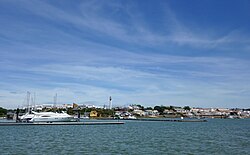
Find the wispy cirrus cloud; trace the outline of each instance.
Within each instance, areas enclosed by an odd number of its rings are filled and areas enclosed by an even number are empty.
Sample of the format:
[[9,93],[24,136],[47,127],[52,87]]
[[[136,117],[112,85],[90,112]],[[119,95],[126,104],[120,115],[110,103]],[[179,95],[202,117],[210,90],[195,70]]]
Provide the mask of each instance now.
[[[148,46],[170,45],[173,44],[183,46],[187,45],[192,47],[199,48],[212,49],[216,48],[228,50],[228,49],[232,49],[231,43],[239,48],[250,42],[249,38],[243,31],[236,29],[230,31],[222,35],[218,35],[216,31],[212,29],[208,30],[203,30],[198,31],[184,22],[179,20],[172,8],[165,3],[164,4],[166,12],[164,13],[166,24],[161,27],[166,30],[161,33],[162,34],[154,32],[154,30],[148,28],[146,24],[148,22],[143,14],[139,12],[136,5],[132,7],[128,5],[124,5],[119,2],[115,2],[110,4],[96,1],[87,2],[83,2],[74,10],[67,8],[60,8],[57,6],[45,1],[37,1],[29,2],[23,1],[23,3],[18,4],[25,10],[36,15],[40,18],[52,22],[57,22],[61,25],[66,25],[70,24],[80,32],[86,35],[90,34],[100,38],[107,37],[112,40],[116,40],[124,42]],[[64,33],[63,36],[72,37],[76,37],[76,34],[69,34],[72,32],[67,32],[63,29],[59,30],[50,26],[54,31],[59,31],[56,33]],[[115,13],[122,13],[126,15],[128,21],[126,22],[119,20],[115,20]],[[28,31],[32,30],[37,31],[41,31],[40,29],[36,29],[26,24],[25,27],[29,27]],[[104,14],[106,9],[113,10],[108,14]],[[84,38],[78,37],[78,42]],[[141,20],[137,18],[141,16]],[[64,27],[68,29],[68,26]],[[230,48],[225,47],[230,46]]]
[[232,47],[231,45],[236,46],[239,48],[241,48],[247,44],[250,43],[250,38],[246,34],[243,29],[242,31],[240,28],[236,28],[227,32],[228,33],[220,34],[222,33],[217,31],[219,30],[211,29],[203,29],[194,23],[190,25],[190,21],[188,22],[182,21],[177,17],[175,13],[170,6],[166,4],[165,7],[165,13],[166,17],[165,18],[167,22],[167,26],[170,30],[170,35],[169,35],[167,40],[171,42],[176,43],[180,45],[190,45],[188,46],[204,49],[223,49],[228,50],[237,49]]

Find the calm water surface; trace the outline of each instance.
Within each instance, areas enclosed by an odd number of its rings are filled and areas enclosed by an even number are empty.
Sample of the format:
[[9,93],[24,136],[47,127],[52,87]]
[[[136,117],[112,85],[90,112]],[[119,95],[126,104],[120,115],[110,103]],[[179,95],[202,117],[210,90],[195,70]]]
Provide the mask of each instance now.
[[207,122],[192,123],[170,122],[148,122],[128,121],[123,125],[84,126],[4,126],[0,126],[0,135],[1,139],[0,148],[0,154],[16,154],[20,155],[33,154],[102,154],[106,155],[115,154],[169,154],[221,154],[219,155],[228,154],[250,154],[250,119],[231,120],[227,119],[212,119]]

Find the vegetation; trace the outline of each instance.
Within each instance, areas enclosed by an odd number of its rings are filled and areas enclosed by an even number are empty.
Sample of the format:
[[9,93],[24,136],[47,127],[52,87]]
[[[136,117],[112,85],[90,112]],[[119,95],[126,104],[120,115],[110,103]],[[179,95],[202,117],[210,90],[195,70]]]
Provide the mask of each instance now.
[[144,106],[137,104],[139,105],[135,105],[138,106],[140,110],[144,110]]
[[68,108],[67,110],[67,114],[71,115],[75,114],[75,111],[74,113],[73,108]]
[[7,109],[5,109],[1,107],[0,108],[0,117],[5,117],[7,114]]
[[154,110],[157,110],[160,114],[161,116],[166,108],[167,110],[167,107],[165,106],[156,106],[155,105]]
[[99,117],[109,117],[114,116],[114,110],[112,109],[96,109],[97,112]]
[[184,110],[188,110],[188,111],[192,109],[188,106],[184,106],[183,108]]
[[152,107],[149,107],[145,108],[145,110],[153,110],[153,108]]
[[171,110],[175,110],[174,107],[175,106],[170,106],[166,109]]
[[98,113],[98,117],[109,117],[114,116],[114,109],[110,109],[94,108],[89,108],[77,109],[69,108],[68,107],[67,112],[69,115],[74,115],[78,114],[79,111],[81,115],[85,115],[86,113],[90,113],[92,111],[96,111]]

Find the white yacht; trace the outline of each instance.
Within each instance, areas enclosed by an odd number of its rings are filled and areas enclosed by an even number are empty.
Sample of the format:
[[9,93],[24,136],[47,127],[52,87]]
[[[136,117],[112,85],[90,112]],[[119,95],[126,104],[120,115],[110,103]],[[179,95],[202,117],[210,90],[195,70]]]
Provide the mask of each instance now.
[[20,117],[21,121],[28,122],[67,122],[76,121],[78,120],[73,117],[73,116],[66,114],[68,113],[63,113],[47,112],[37,112],[31,111],[31,114],[28,114],[28,113]]
[[27,113],[21,116],[20,117],[20,121],[23,122],[30,122],[30,121],[34,116],[34,114],[29,112],[27,112]]

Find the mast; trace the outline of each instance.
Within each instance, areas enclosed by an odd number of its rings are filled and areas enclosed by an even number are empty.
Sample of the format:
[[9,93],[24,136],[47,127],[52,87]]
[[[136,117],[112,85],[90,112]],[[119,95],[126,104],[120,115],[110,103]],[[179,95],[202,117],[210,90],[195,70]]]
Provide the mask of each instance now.
[[54,103],[53,107],[56,108],[57,100],[57,92],[54,97]]
[[27,112],[30,113],[30,93],[31,92],[27,91]]
[[34,104],[34,99],[32,95],[29,96],[31,96],[30,99],[30,108],[32,111]]
[[36,93],[34,92],[33,102],[34,106],[34,109],[36,109]]

